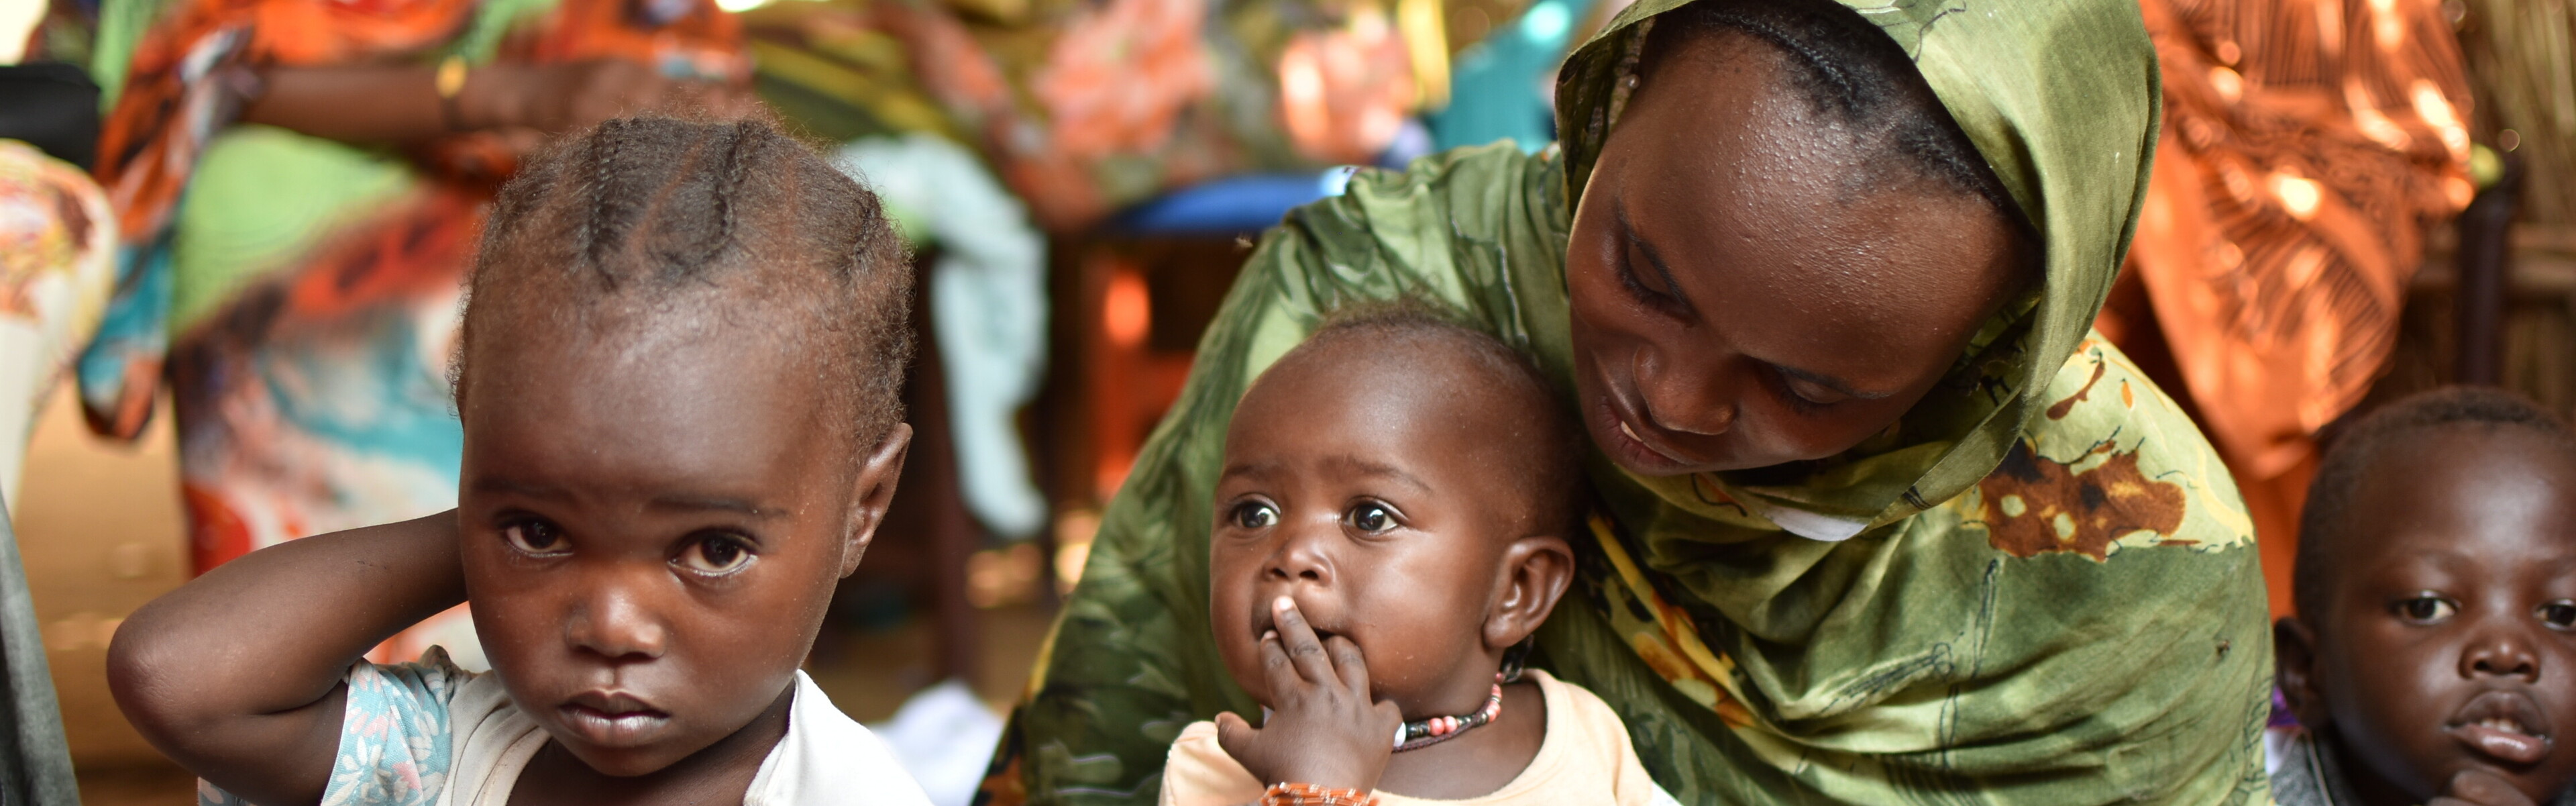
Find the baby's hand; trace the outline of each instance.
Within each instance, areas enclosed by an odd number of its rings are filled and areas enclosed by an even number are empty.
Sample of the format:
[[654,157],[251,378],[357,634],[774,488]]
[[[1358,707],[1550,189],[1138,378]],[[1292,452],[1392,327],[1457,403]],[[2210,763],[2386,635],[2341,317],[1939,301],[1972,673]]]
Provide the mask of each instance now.
[[2491,772],[2473,769],[2463,771],[2454,776],[2437,796],[2427,802],[2426,806],[2536,806],[2533,801],[2504,778]]
[[1339,635],[1321,643],[1287,596],[1273,602],[1275,629],[1262,637],[1260,651],[1274,709],[1260,729],[1232,713],[1219,714],[1216,721],[1220,746],[1264,784],[1288,782],[1365,791],[1374,790],[1392,754],[1395,733],[1402,724],[1401,712],[1392,702],[1372,702],[1366,667],[1357,645]]

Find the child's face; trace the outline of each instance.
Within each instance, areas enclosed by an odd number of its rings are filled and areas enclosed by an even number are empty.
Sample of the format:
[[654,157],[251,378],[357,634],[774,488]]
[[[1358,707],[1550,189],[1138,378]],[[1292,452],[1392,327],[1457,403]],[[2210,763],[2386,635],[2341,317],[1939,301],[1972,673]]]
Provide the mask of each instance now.
[[[1470,710],[1483,701],[1502,651],[1536,628],[1564,585],[1563,574],[1535,581],[1518,572],[1533,551],[1564,560],[1564,542],[1553,537],[1516,540],[1545,530],[1533,522],[1529,486],[1513,479],[1529,467],[1515,452],[1528,449],[1527,407],[1502,404],[1470,384],[1436,382],[1437,368],[1320,358],[1274,367],[1244,398],[1231,424],[1215,500],[1210,561],[1212,626],[1222,656],[1237,683],[1258,701],[1271,703],[1258,652],[1260,636],[1273,627],[1272,601],[1289,595],[1322,639],[1340,634],[1360,647],[1375,696],[1396,702],[1411,717]],[[1523,611],[1532,595],[1544,600],[1533,616]]]
[[2285,621],[2281,633],[2283,689],[2304,723],[2327,731],[2357,758],[2343,766],[2368,789],[2393,788],[2420,803],[2465,769],[2483,769],[2502,775],[2542,803],[2576,776],[2576,753],[2555,749],[2554,736],[2576,728],[2576,573],[2576,463],[2521,429],[2470,426],[2418,433],[2387,447],[2355,491],[2340,540],[2346,546],[2329,577],[2326,612]]
[[738,732],[771,708],[783,709],[795,671],[808,652],[837,579],[854,567],[900,463],[904,431],[900,427],[855,475],[847,438],[816,438],[839,429],[821,419],[814,372],[759,335],[738,328],[645,327],[589,338],[518,327],[491,335],[475,356],[462,412],[466,436],[459,517],[469,601],[486,652],[515,702],[572,754],[602,774],[639,775],[660,770]]

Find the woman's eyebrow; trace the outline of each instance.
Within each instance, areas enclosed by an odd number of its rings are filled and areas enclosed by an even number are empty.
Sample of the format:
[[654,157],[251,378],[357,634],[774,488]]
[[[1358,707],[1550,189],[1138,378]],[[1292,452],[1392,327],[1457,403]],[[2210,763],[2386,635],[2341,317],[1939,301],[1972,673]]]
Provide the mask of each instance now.
[[1848,381],[1822,374],[1776,364],[1772,364],[1773,369],[1783,375],[1802,382],[1820,386],[1837,393],[1853,398],[1865,400],[1877,400],[1892,397],[1895,392],[1864,392],[1853,387]]

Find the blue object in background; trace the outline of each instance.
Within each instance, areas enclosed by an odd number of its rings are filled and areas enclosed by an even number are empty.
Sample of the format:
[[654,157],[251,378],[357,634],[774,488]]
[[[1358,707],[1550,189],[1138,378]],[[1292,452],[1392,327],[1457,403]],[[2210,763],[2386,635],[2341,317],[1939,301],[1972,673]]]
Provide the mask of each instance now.
[[[1399,169],[1412,159],[1438,150],[1510,139],[1531,153],[1554,141],[1552,82],[1548,80],[1565,55],[1577,18],[1591,10],[1594,0],[1537,0],[1519,16],[1493,30],[1486,39],[1461,51],[1453,61],[1450,105],[1407,125],[1377,162],[1378,166]],[[1355,169],[1346,165],[1317,173],[1250,174],[1224,178],[1173,191],[1131,207],[1111,220],[1110,229],[1136,235],[1213,236],[1255,235],[1278,223],[1290,209],[1341,193]]]
[[1342,166],[1315,173],[1252,174],[1219,179],[1177,190],[1133,206],[1115,218],[1110,228],[1132,234],[1218,236],[1255,235],[1278,223],[1289,210],[1330,196],[1339,195],[1355,168]]
[[1483,40],[1460,51],[1453,61],[1450,105],[1425,117],[1436,149],[1485,144],[1506,137],[1532,153],[1555,139],[1551,74],[1564,58],[1575,22],[1591,9],[1594,0],[1538,0],[1513,21],[1498,27]]

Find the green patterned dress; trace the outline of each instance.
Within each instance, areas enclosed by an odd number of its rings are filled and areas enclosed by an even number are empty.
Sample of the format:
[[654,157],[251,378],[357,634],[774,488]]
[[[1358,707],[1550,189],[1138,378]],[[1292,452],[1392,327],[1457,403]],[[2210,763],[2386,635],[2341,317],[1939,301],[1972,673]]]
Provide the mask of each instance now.
[[[2268,803],[2259,734],[2268,711],[2272,653],[2258,558],[2237,491],[2208,443],[2168,397],[2090,328],[2135,224],[2159,117],[2158,65],[2130,0],[1845,0],[1903,47],[2045,239],[2045,281],[1988,323],[1942,384],[1889,430],[1839,457],[1797,470],[1652,478],[1629,475],[1596,454],[1587,461],[1600,500],[1574,589],[1539,636],[1537,664],[1592,690],[1620,712],[1650,773],[1684,803]],[[1151,803],[1167,743],[1190,721],[1258,708],[1230,680],[1208,636],[1207,536],[1225,426],[1246,384],[1344,301],[1411,295],[1439,299],[1528,352],[1571,387],[1564,258],[1572,204],[1619,110],[1647,25],[1683,0],[1640,0],[1568,60],[1557,91],[1563,150],[1461,149],[1355,181],[1346,194],[1296,211],[1263,239],[1200,348],[1189,382],[1116,498],[985,785],[986,803]]]

